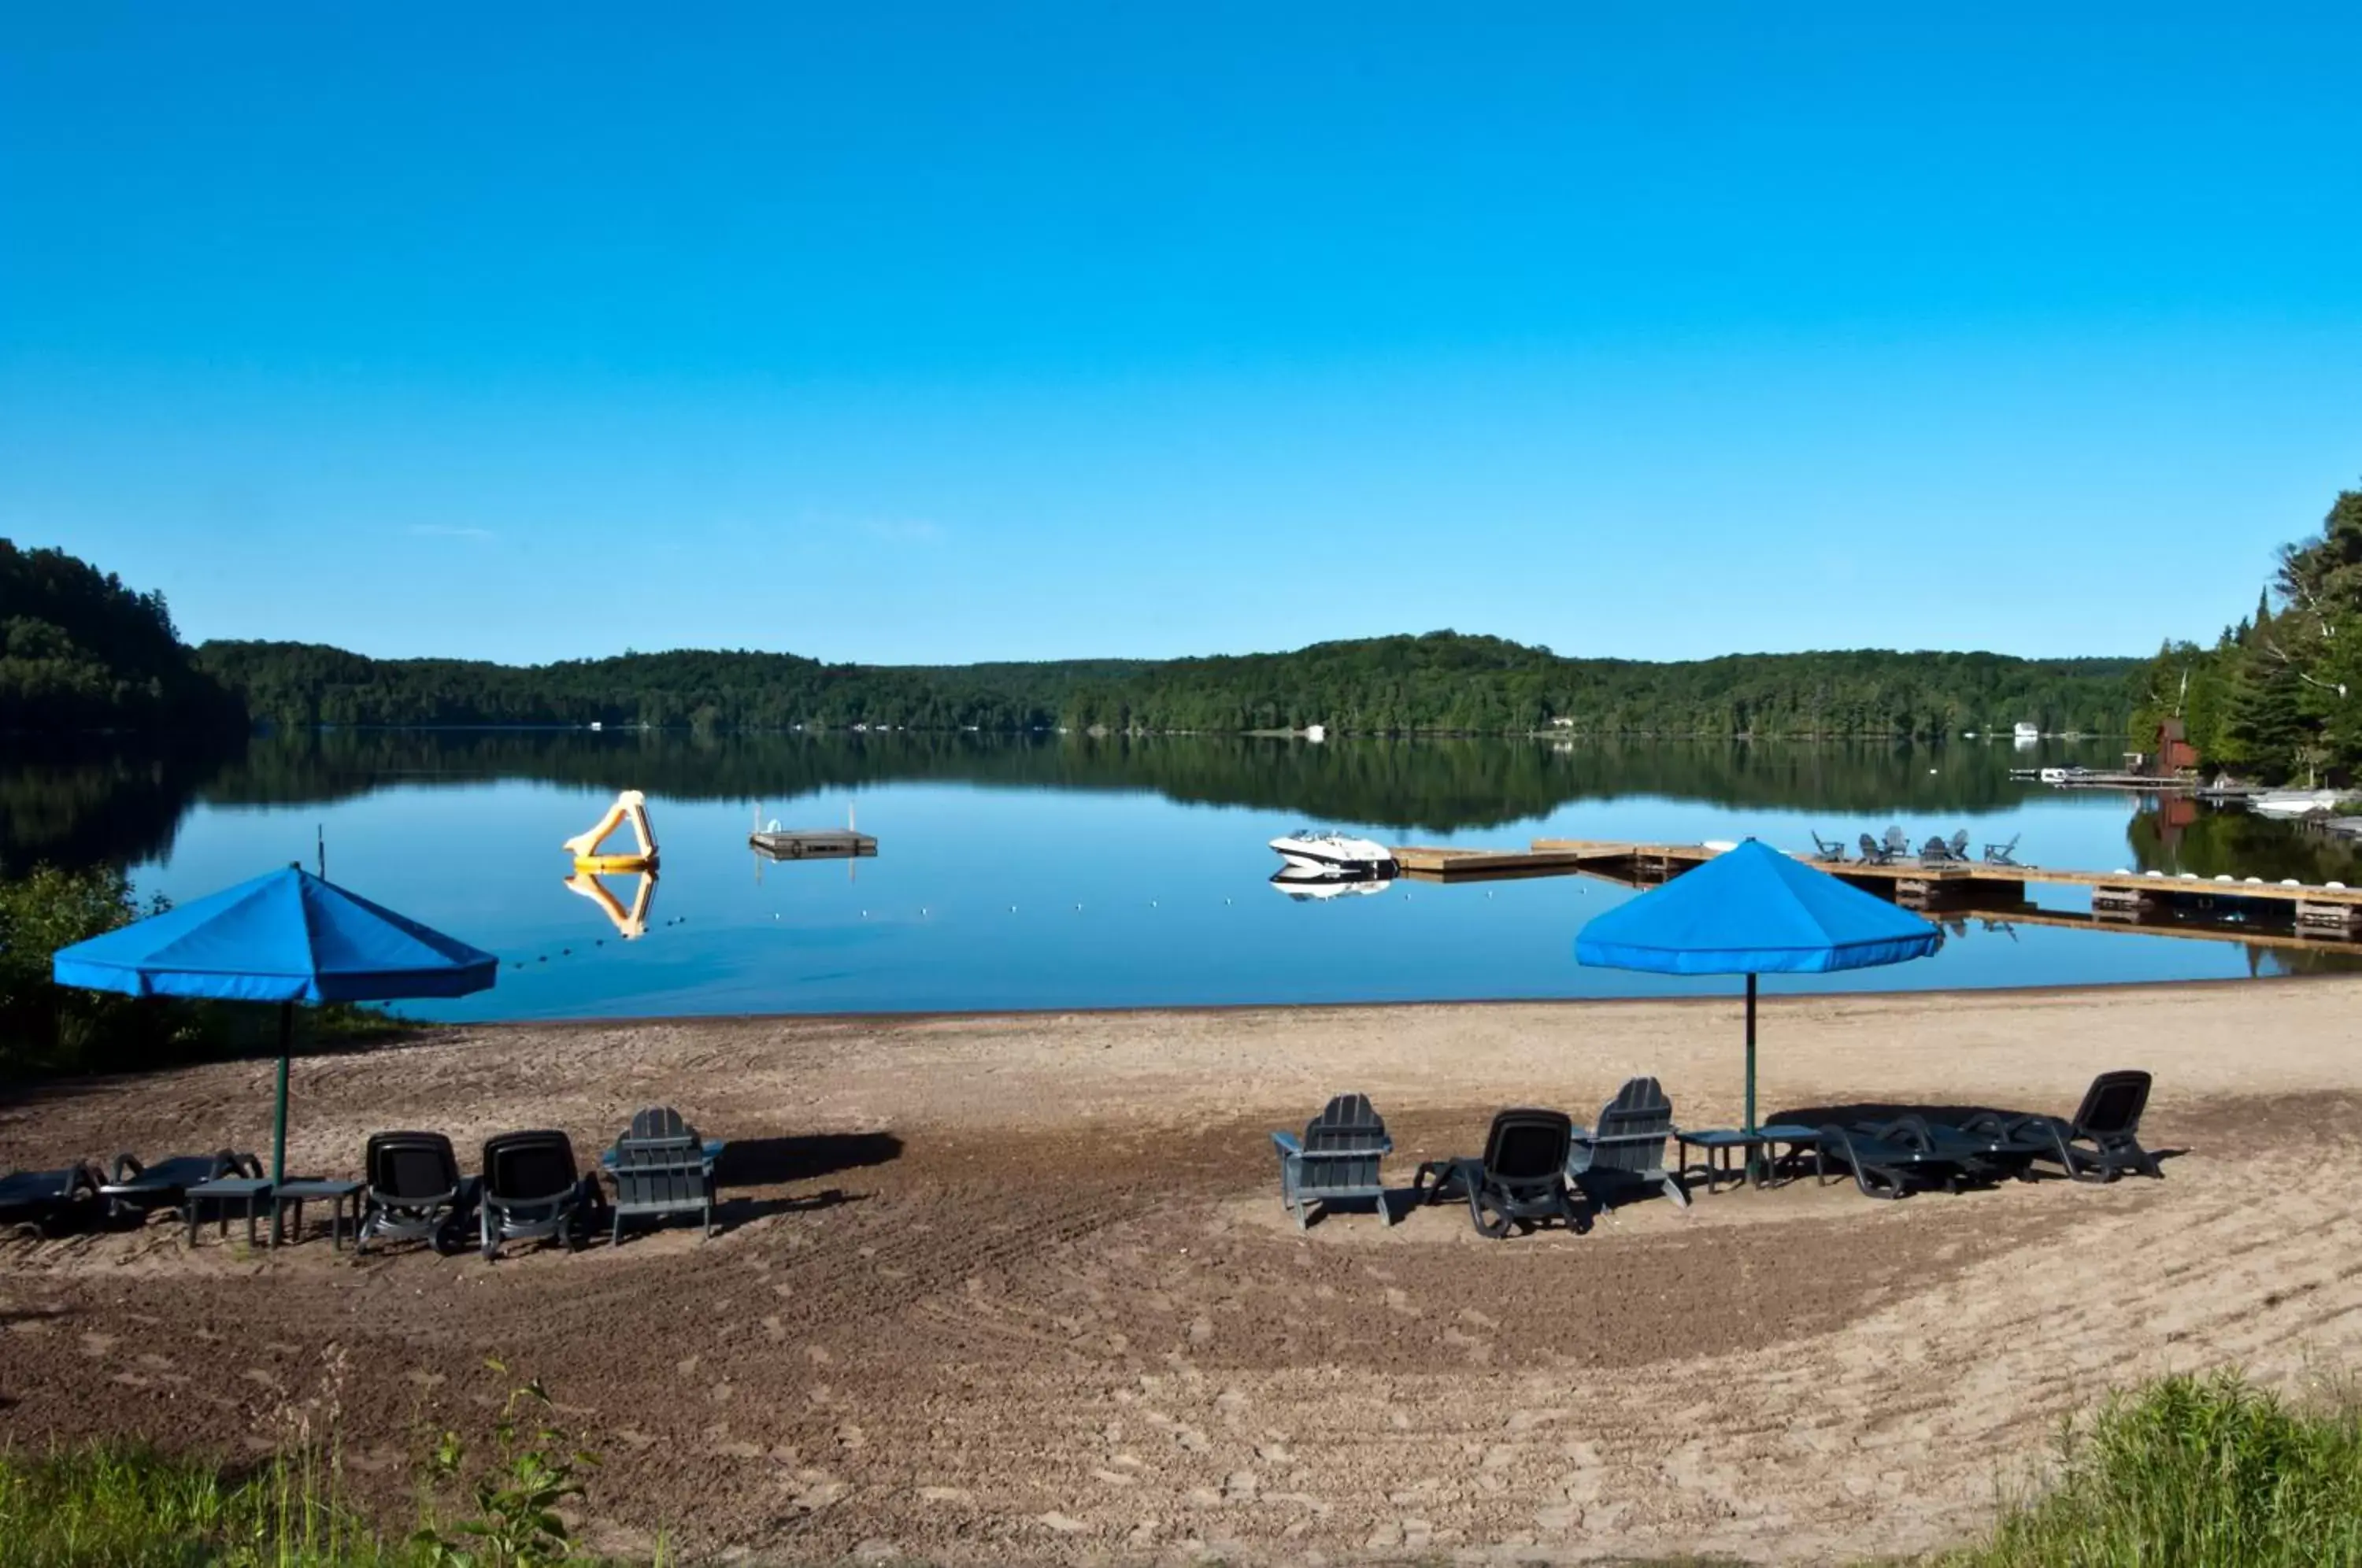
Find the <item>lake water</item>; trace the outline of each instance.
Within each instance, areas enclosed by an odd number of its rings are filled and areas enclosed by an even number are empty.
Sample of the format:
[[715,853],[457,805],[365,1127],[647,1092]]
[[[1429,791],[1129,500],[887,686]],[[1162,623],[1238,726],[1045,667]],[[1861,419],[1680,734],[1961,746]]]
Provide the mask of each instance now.
[[[479,998],[407,1007],[420,1016],[459,1019],[1694,994],[1735,982],[1679,980],[1577,966],[1573,944],[1584,921],[1637,894],[1592,878],[1553,878],[1448,887],[1398,880],[1378,894],[1298,902],[1271,885],[1273,835],[1310,823],[1344,826],[1386,842],[1518,847],[1539,835],[1683,842],[1757,836],[1785,849],[1901,824],[1915,843],[1966,827],[1974,846],[2017,837],[2022,858],[2056,867],[2362,880],[2351,851],[2284,824],[2112,793],[2056,791],[2007,777],[2035,761],[2113,765],[2115,747],[1708,745],[1476,741],[1337,742],[906,735],[723,738],[533,732],[360,732],[260,741],[229,760],[92,756],[0,765],[0,861],[120,859],[142,889],[183,900],[292,860],[312,866],[320,834],[333,879],[502,955],[498,987]],[[1930,961],[1849,975],[1765,981],[1770,989],[1884,989],[2230,977],[2352,965],[2346,956],[2210,941],[1997,923],[1968,917]],[[663,854],[643,937],[624,941],[598,905],[568,889],[562,840],[589,826],[622,788],[645,790]],[[755,821],[841,828],[850,809],[881,846],[875,859],[766,864],[745,842]],[[2089,907],[2073,890],[2033,889],[2037,903],[2066,911]],[[607,885],[628,906],[637,879],[620,876]]]

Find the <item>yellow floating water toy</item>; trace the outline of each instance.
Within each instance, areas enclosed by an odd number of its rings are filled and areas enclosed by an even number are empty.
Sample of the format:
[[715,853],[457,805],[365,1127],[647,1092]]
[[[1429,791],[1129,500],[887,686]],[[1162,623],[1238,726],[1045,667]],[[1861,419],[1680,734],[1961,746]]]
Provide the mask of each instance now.
[[[575,870],[595,875],[652,871],[658,865],[658,849],[641,790],[628,790],[620,793],[606,813],[592,828],[564,842],[563,847],[572,856]],[[612,855],[599,853],[602,843],[627,821],[631,824],[639,849],[635,855]]]

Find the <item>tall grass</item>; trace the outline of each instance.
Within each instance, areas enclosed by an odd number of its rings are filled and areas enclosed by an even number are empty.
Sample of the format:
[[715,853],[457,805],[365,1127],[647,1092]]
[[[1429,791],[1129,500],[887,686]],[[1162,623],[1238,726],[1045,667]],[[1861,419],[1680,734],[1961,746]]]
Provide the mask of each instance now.
[[0,1568],[394,1568],[402,1558],[383,1547],[369,1525],[335,1496],[330,1468],[306,1451],[237,1474],[132,1445],[103,1444],[59,1451],[39,1457],[0,1452]]
[[2009,1506],[1987,1541],[1945,1560],[1950,1568],[2303,1568],[2362,1564],[2362,1407],[2350,1391],[2300,1408],[2228,1372],[2207,1378],[2169,1376],[2109,1398],[2087,1430],[2063,1438],[2058,1475],[2047,1487]]

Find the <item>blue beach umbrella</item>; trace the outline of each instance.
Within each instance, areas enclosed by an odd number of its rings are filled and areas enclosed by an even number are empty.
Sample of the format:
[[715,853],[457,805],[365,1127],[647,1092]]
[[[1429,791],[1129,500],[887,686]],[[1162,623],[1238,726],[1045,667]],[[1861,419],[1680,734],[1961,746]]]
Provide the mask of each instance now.
[[499,964],[494,955],[451,938],[292,866],[54,953],[53,978],[59,984],[143,995],[281,1003],[281,1049],[277,1077],[272,1180],[283,1182],[290,1054],[294,1004],[458,997],[492,987]]
[[1750,839],[1584,925],[1575,952],[1582,964],[1677,975],[1746,975],[1745,1132],[1756,1132],[1756,979],[1760,973],[1824,973],[1898,963],[1931,955],[1941,943],[1938,928],[1891,903]]

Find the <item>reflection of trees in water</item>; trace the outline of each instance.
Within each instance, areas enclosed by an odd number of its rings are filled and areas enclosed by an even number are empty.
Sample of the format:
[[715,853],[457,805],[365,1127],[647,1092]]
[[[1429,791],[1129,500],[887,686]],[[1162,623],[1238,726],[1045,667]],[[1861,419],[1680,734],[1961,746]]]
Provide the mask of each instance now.
[[[2270,883],[2290,878],[2312,885],[2334,881],[2362,888],[2362,850],[2353,841],[2235,808],[2212,808],[2187,801],[2166,801],[2161,808],[2137,812],[2126,828],[2133,868],[2177,877],[2186,872],[2209,881],[2217,876],[2255,877]],[[2355,972],[2362,967],[2362,955],[2328,948],[2295,948],[2250,944],[2246,947],[2249,974],[2308,975]]]
[[2025,758],[2005,747],[1531,742],[1496,740],[1352,740],[1321,745],[1251,737],[999,736],[957,734],[698,735],[679,732],[333,730],[257,738],[238,760],[218,767],[169,767],[121,758],[0,768],[0,859],[14,864],[20,842],[46,847],[46,857],[78,862],[148,858],[169,847],[176,819],[194,799],[223,805],[304,805],[353,798],[387,785],[464,785],[518,778],[688,800],[751,800],[784,804],[800,797],[884,782],[942,781],[992,788],[1150,791],[1175,801],[1289,812],[1311,820],[1429,831],[1497,826],[1540,818],[1571,802],[1641,796],[1723,806],[1826,812],[1825,832],[1849,837],[1896,816],[1968,815],[2010,809],[2025,792],[2007,773]]
[[2290,878],[2315,884],[2334,880],[2362,888],[2362,848],[2350,840],[2235,808],[2217,809],[2183,802],[2135,814],[2127,828],[2127,843],[2134,855],[2133,868],[2178,875],[2185,871],[2204,878],[2224,875],[2278,881]]
[[17,872],[41,862],[70,867],[159,858],[171,850],[181,818],[208,780],[225,765],[222,753],[203,748],[112,748],[96,743],[13,756],[0,767],[0,873]]
[[992,787],[1150,790],[1178,801],[1291,811],[1321,819],[1440,831],[1536,819],[1572,801],[1651,795],[1737,807],[1826,811],[1838,817],[2005,811],[2024,798],[2025,787],[2008,778],[2019,754],[1991,745],[1927,750],[1879,745],[1569,744],[1490,740],[1352,740],[1321,745],[1242,737],[1010,737],[937,734],[695,736],[674,733],[337,731],[256,742],[243,767],[225,776],[206,798],[226,803],[310,801],[356,795],[377,786],[525,778],[605,790],[629,787],[676,799],[758,799],[778,801],[865,783],[939,780]]

